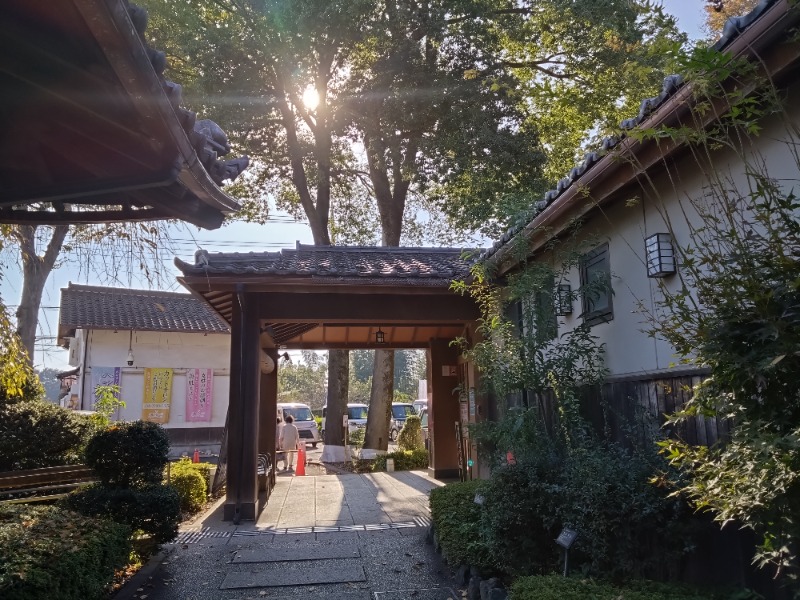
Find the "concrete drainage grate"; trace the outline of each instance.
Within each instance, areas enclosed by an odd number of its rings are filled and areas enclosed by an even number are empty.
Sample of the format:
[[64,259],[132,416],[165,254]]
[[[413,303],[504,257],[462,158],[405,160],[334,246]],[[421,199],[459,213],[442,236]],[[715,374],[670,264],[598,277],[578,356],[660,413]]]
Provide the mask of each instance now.
[[378,592],[374,592],[374,600],[407,600],[411,599],[416,600],[460,600],[460,595],[458,595],[450,588],[440,587],[442,588],[414,589],[410,589]]

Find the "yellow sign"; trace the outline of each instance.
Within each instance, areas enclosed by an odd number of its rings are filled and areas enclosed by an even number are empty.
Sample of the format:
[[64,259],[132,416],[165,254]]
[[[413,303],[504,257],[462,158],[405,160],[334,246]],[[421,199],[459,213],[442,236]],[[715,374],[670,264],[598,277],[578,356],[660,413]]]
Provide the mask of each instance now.
[[158,423],[168,423],[169,419],[173,370],[168,368],[144,368],[144,391],[142,420]]

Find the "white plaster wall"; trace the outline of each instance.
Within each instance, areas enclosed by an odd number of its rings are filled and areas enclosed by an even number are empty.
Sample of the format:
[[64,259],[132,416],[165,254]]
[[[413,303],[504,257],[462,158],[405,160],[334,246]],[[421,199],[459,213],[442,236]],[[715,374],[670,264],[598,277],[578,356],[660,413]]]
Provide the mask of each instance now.
[[[703,198],[708,191],[709,172],[700,167],[697,157],[685,156],[670,168],[641,183],[640,189],[627,192],[593,213],[582,227],[580,237],[600,243],[608,242],[613,293],[613,321],[592,327],[592,331],[606,347],[606,364],[612,376],[646,375],[675,368],[680,358],[666,341],[650,337],[645,333],[651,326],[646,315],[640,310],[639,303],[652,312],[661,294],[656,280],[647,278],[644,256],[644,239],[654,233],[673,231],[676,245],[684,247],[691,244],[690,223],[697,224],[699,220],[691,205],[690,198]],[[800,174],[797,161],[791,149],[788,121],[796,127],[800,120],[800,104],[791,101],[787,104],[789,113],[767,123],[761,135],[752,139],[752,147],[747,149],[748,160],[764,165],[770,176],[786,188],[800,192]],[[747,194],[749,189],[743,161],[733,151],[717,152],[712,158],[715,173],[722,176],[726,184]],[[566,332],[580,323],[581,303],[575,300],[572,315],[559,318],[559,333]],[[567,275],[573,290],[580,288],[580,276],[576,267]],[[662,280],[671,291],[679,289],[680,276],[672,275]],[[541,260],[549,260],[548,255],[542,255]]]
[[[91,366],[122,367],[120,387],[120,396],[127,406],[119,412],[118,419],[129,421],[141,419],[144,388],[144,368],[173,368],[172,396],[169,421],[164,427],[196,428],[224,426],[229,398],[230,334],[216,334],[161,332],[133,332],[132,346],[135,362],[133,367],[126,366],[130,331],[89,330],[87,337],[86,376],[83,384],[84,396],[91,403]],[[212,418],[210,422],[186,422],[185,413],[186,370],[195,368],[214,368]]]

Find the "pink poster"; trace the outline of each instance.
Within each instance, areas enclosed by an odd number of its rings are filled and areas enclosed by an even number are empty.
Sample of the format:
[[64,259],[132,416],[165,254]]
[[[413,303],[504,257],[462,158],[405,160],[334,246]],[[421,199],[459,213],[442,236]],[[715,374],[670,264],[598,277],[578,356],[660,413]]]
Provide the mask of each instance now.
[[210,422],[212,417],[213,377],[213,369],[188,369],[186,375],[186,416],[185,420],[188,422]]

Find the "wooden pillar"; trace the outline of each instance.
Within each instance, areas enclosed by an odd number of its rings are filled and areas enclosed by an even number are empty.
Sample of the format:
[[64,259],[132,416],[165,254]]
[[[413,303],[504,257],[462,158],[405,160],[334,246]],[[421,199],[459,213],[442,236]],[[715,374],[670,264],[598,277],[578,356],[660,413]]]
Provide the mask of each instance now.
[[271,348],[264,350],[274,363],[274,367],[271,373],[260,373],[260,394],[259,409],[258,454],[270,454],[275,468],[277,420],[278,376],[278,349]]
[[430,355],[428,379],[431,398],[429,406],[429,431],[431,438],[430,448],[431,452],[429,471],[431,476],[438,479],[447,478],[457,478],[459,474],[458,456],[455,429],[455,424],[459,419],[459,403],[456,388],[458,384],[457,369],[459,351],[450,345],[450,340],[432,339],[429,348]]
[[237,286],[237,291],[233,299],[232,315],[231,352],[227,483],[226,498],[222,518],[227,521],[255,520],[257,515],[257,465],[260,369],[259,364],[259,322],[256,309],[256,299],[250,294],[244,293],[241,286]]

